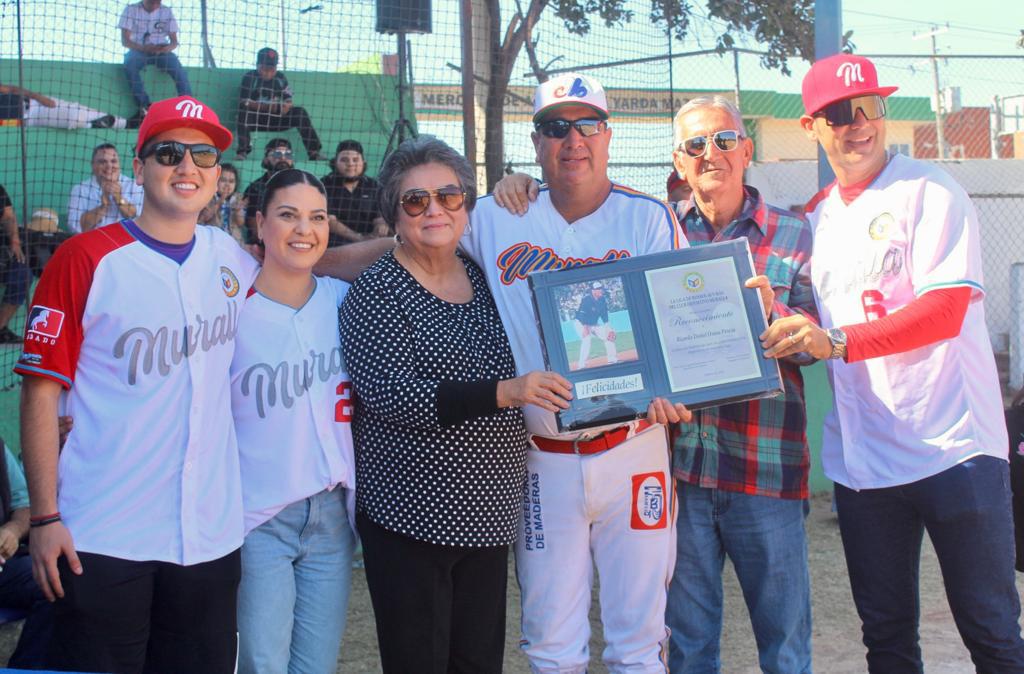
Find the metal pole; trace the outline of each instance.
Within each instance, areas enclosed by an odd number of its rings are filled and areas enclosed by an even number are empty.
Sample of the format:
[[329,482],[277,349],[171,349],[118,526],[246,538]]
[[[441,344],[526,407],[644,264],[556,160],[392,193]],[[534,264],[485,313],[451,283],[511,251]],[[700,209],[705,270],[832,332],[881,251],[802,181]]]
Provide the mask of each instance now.
[[473,21],[472,0],[461,0],[461,10],[462,108],[464,120],[463,132],[464,142],[464,154],[475,168],[477,161],[475,103],[475,91],[473,47]]
[[[935,112],[936,118],[937,153],[938,159],[944,159],[947,157],[944,127],[944,118],[942,94],[940,85],[938,59],[937,54],[936,33],[931,34],[932,54],[932,59],[936,108]],[[933,27],[933,31],[938,29]]]
[[734,73],[734,85],[735,105],[742,113],[741,98],[740,72],[739,65],[739,54],[737,50],[733,49]]
[[[815,0],[815,56],[816,60],[840,53],[842,38],[841,0]],[[835,175],[828,163],[825,153],[819,145],[818,152],[818,188],[822,189],[834,180]]]
[[203,57],[203,64],[204,68],[216,68],[216,64],[209,44],[208,21],[208,9],[207,0],[201,0],[201,38]]
[[673,28],[671,18],[669,18],[667,34],[668,50],[668,68],[669,90],[669,119],[674,121],[674,116],[677,110],[674,95],[674,77],[673,60],[672,56],[673,52],[672,45],[673,38],[672,29]]
[[405,119],[404,108],[406,89],[405,81],[406,83],[407,53],[406,34],[403,32],[398,32],[397,37],[399,81],[398,82],[398,144],[400,145],[405,139]]
[[282,70],[287,70],[286,63],[286,55],[287,51],[286,46],[286,17],[285,0],[280,0],[280,32],[281,36],[280,57],[280,66]]
[[[23,119],[19,129],[21,169],[21,217],[20,221],[25,227],[22,248],[24,254],[31,250],[35,233],[27,227],[29,220],[28,198],[27,147],[26,129]],[[23,30],[21,8],[21,0],[18,0],[16,6],[18,53],[18,87],[25,88],[24,75]],[[27,293],[23,303],[27,315],[30,307],[29,302],[31,295]]]

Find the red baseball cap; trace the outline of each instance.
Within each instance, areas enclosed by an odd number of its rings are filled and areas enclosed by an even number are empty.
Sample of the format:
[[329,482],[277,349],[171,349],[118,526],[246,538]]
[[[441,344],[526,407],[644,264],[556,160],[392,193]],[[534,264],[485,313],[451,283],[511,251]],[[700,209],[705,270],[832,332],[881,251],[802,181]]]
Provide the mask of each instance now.
[[136,152],[137,156],[145,143],[154,136],[168,130],[180,128],[194,128],[207,134],[219,150],[224,151],[230,147],[233,139],[232,133],[221,124],[215,110],[190,96],[180,96],[159,101],[151,105],[139,128]]
[[682,187],[687,185],[687,180],[683,177],[679,176],[678,171],[673,169],[667,177],[666,191],[670,192],[677,187]]
[[833,102],[854,97],[875,94],[885,97],[896,91],[898,87],[879,87],[876,68],[870,60],[864,57],[848,54],[839,54],[816,61],[802,81],[802,98],[806,114],[814,114]]

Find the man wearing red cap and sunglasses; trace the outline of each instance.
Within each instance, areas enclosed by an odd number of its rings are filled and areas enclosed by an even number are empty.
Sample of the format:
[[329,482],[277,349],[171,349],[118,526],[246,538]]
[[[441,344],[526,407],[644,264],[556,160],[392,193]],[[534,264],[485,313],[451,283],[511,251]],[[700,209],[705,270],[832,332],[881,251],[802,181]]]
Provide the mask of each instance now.
[[[238,459],[231,419],[229,377],[238,314],[256,270],[256,262],[220,229],[196,226],[198,215],[217,189],[220,157],[233,138],[212,109],[188,95],[152,104],[140,127],[134,163],[135,179],[145,190],[142,214],[78,235],[59,248],[41,278],[27,322],[24,351],[14,370],[23,376],[22,409],[23,449],[31,499],[33,573],[48,599],[57,601],[54,639],[49,652],[53,668],[90,671],[232,672],[235,664],[236,635],[235,602],[243,529]],[[74,416],[75,426],[62,451],[58,451],[57,411]]]
[[767,355],[781,358],[802,350],[828,362],[835,406],[824,422],[823,461],[826,474],[834,481],[838,515],[854,600],[861,618],[869,671],[890,673],[923,671],[918,635],[918,570],[923,533],[927,529],[937,554],[954,620],[979,672],[1024,672],[1024,648],[1018,623],[1020,608],[1014,575],[1014,546],[1008,485],[1007,443],[998,378],[985,320],[978,216],[967,194],[952,178],[932,165],[885,151],[885,98],[897,88],[879,86],[874,65],[866,58],[843,54],[817,61],[803,81],[803,129],[822,146],[838,179],[807,205],[815,235],[811,262],[812,282],[824,330],[798,315],[774,322],[764,336]]

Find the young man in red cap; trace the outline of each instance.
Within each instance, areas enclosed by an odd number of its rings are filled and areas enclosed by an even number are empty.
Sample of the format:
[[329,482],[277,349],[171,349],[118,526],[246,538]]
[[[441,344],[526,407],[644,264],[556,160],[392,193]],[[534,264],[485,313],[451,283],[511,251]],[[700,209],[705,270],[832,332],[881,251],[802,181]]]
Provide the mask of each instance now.
[[843,54],[817,61],[803,81],[804,131],[823,148],[838,179],[810,202],[806,210],[815,232],[811,268],[822,328],[798,315],[775,321],[763,337],[767,355],[781,358],[801,350],[828,361],[835,405],[824,424],[823,461],[826,474],[834,480],[839,521],[854,599],[861,618],[869,671],[890,674],[923,671],[918,635],[918,570],[923,532],[927,530],[938,556],[949,602],[959,631],[979,672],[1024,672],[1024,648],[1018,623],[1020,610],[1014,575],[1014,545],[1008,484],[1007,442],[998,377],[985,321],[978,217],[968,195],[950,176],[930,164],[886,152],[885,100],[897,87],[879,87],[875,66],[866,58]]
[[[196,227],[198,215],[216,190],[221,154],[233,140],[212,109],[189,96],[153,103],[141,124],[133,167],[145,194],[143,214],[78,235],[59,248],[41,278],[27,322],[24,351],[14,370],[23,376],[22,407],[23,451],[31,498],[33,574],[49,599],[57,601],[51,667],[81,671],[233,672],[236,637],[235,601],[243,527],[237,451],[231,420],[229,377],[238,313],[256,271],[256,262],[219,228]],[[62,451],[58,450],[57,411],[74,416],[75,426]]]

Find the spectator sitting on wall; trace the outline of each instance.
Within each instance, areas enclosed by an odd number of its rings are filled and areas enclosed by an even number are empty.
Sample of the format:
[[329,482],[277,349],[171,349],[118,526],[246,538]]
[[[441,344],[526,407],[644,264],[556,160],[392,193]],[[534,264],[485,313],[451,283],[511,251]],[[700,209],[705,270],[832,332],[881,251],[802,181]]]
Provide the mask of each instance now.
[[256,214],[262,202],[267,182],[273,174],[279,171],[294,167],[293,153],[290,141],[284,138],[273,138],[265,145],[265,154],[261,165],[265,170],[265,174],[250,184],[244,192],[245,210],[245,243],[255,243],[257,239]]
[[240,243],[244,242],[243,233],[245,218],[246,203],[242,194],[237,190],[240,183],[240,174],[236,166],[229,163],[221,164],[222,172],[217,184],[217,193],[208,205],[204,208],[199,217],[199,224],[218,227],[230,235]]
[[243,75],[240,93],[237,127],[238,147],[237,159],[245,159],[252,150],[250,133],[255,130],[266,131],[281,131],[297,127],[310,160],[322,159],[320,153],[321,143],[308,114],[304,108],[293,105],[293,92],[284,74],[278,71],[278,52],[266,46],[257,53],[257,69]]
[[57,247],[72,235],[59,229],[59,218],[57,212],[50,208],[37,208],[32,211],[28,224],[23,227],[21,233],[22,246],[33,275],[37,277],[41,275],[43,269]]
[[667,196],[667,201],[671,203],[686,203],[690,198],[692,193],[692,189],[685,176],[680,176],[677,170],[673,168],[668,177],[666,186]]
[[25,300],[31,280],[31,275],[22,246],[16,218],[11,200],[4,188],[0,184],[0,282],[4,286],[3,295],[0,299],[0,344],[14,344],[22,342],[21,335],[9,329],[8,324]]
[[191,89],[187,74],[173,51],[178,45],[178,25],[170,8],[162,5],[162,0],[143,0],[126,6],[119,21],[122,45],[128,49],[124,59],[125,73],[133,96],[140,110],[128,122],[129,128],[138,128],[150,104],[150,99],[145,90],[141,73],[146,66],[151,65],[168,74],[174,82],[178,95],[191,95]]
[[331,172],[321,179],[327,191],[330,232],[328,245],[332,247],[356,241],[390,235],[389,228],[380,213],[377,202],[378,181],[365,175],[366,165],[362,144],[355,140],[345,140],[338,144],[335,155],[331,163]]
[[92,177],[72,188],[68,206],[68,228],[71,233],[79,233],[88,231],[96,227],[126,218],[134,218],[141,212],[143,197],[141,188],[130,178],[121,173],[119,157],[117,149],[112,143],[102,143],[94,149],[92,157]]
[[26,126],[48,127],[66,129],[101,128],[126,128],[126,120],[85,106],[78,103],[48,96],[17,86],[0,84],[0,119],[18,119]]

